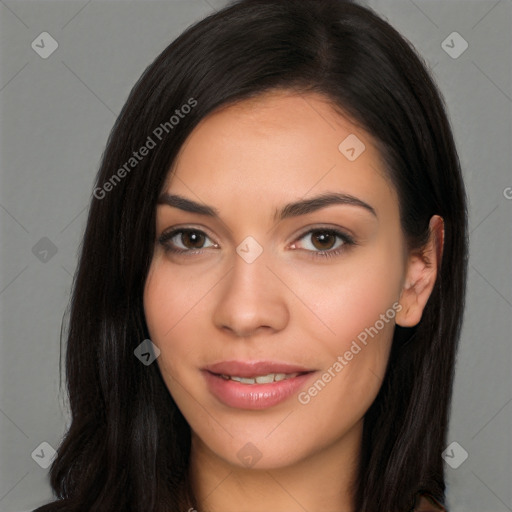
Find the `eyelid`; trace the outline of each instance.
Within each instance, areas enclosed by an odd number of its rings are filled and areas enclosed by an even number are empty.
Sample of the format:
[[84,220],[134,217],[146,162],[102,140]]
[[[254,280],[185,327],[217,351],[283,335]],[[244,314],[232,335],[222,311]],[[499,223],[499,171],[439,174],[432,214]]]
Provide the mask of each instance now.
[[174,226],[164,229],[158,237],[159,238],[166,236],[166,238],[169,234],[183,231],[195,231],[203,233],[212,239],[215,238],[211,233],[211,231],[206,227],[202,225],[196,225],[180,225]]

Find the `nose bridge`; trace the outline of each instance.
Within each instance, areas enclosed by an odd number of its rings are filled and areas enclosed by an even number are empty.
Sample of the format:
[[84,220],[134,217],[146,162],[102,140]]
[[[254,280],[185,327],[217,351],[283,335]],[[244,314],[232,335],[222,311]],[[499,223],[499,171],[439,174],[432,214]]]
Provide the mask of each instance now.
[[[267,267],[269,260],[267,251],[258,254],[250,247],[246,253],[243,252],[244,247],[241,243],[237,249],[237,254],[234,258],[232,271],[230,277],[231,281],[230,286],[232,292],[236,293],[240,292],[256,298],[264,292],[265,286],[269,284],[268,281],[270,273]],[[245,244],[245,250],[247,250],[247,244]]]
[[285,294],[283,288],[268,267],[269,261],[269,254],[258,244],[259,248],[255,245],[254,240],[244,240],[238,247],[234,256],[232,268],[225,280],[214,313],[214,322],[218,328],[231,330],[239,336],[249,336],[262,327],[274,330],[280,330],[285,326],[288,320],[288,311]]

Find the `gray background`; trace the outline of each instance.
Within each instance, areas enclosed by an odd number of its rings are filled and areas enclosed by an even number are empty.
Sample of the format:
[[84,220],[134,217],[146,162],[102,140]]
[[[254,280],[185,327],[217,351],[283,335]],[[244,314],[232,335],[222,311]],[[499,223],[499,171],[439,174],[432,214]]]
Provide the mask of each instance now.
[[[60,325],[67,303],[93,181],[109,131],[131,88],[146,66],[188,25],[226,4],[223,0],[143,1],[30,1],[0,0],[0,167],[0,319],[0,512],[31,510],[51,498],[46,471],[37,464],[32,452],[48,458],[48,448],[38,448],[43,441],[56,448],[68,422],[64,393],[59,392]],[[460,444],[451,454],[451,462],[461,463],[464,448],[469,457],[455,469],[446,464],[449,503],[453,512],[512,512],[511,459],[512,404],[510,331],[512,314],[511,253],[512,176],[511,171],[511,53],[512,1],[375,0],[368,2],[418,48],[431,68],[445,97],[458,146],[470,203],[471,250],[467,309],[458,360],[449,439]],[[58,42],[58,49],[45,60],[30,45],[45,30]],[[441,43],[456,30],[470,45],[457,59],[447,54]],[[462,40],[448,38],[452,53],[461,49]]]

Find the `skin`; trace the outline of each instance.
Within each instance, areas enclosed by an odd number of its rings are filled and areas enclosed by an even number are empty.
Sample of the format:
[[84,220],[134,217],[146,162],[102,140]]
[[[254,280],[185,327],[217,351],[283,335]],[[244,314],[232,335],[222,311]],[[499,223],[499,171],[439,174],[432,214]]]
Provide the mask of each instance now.
[[[430,241],[423,251],[407,252],[399,220],[398,199],[371,136],[333,108],[324,97],[311,93],[300,96],[289,91],[274,91],[213,112],[188,136],[162,190],[217,208],[219,219],[161,204],[157,206],[156,245],[143,299],[151,339],[162,351],[157,361],[168,389],[190,425],[192,433],[190,472],[200,511],[222,512],[299,511],[353,511],[351,488],[359,456],[364,415],[377,395],[387,364],[395,322],[405,326],[417,325],[434,283],[442,244],[442,218],[432,217]],[[228,360],[272,360],[299,364],[316,371],[305,390],[348,350],[357,336],[394,305],[399,311],[307,405],[299,402],[296,394],[275,406],[261,410],[235,409],[220,403],[210,392],[200,370],[207,364]],[[276,222],[273,213],[286,204],[330,192],[348,193],[373,207],[376,217],[362,207],[344,204],[331,205],[314,212]],[[195,242],[178,234],[167,244],[196,254],[177,254],[165,250],[157,237],[175,227],[201,230],[207,238]],[[252,263],[247,263],[235,250],[247,236],[253,237],[264,250]],[[365,143],[365,150],[352,162],[337,147],[351,133]],[[352,235],[356,245],[343,245],[341,239],[329,236],[323,246],[313,242],[321,229],[334,228]],[[262,456],[252,467],[245,467],[236,454],[250,441]],[[318,256],[318,251],[338,249],[343,249],[335,257]]]

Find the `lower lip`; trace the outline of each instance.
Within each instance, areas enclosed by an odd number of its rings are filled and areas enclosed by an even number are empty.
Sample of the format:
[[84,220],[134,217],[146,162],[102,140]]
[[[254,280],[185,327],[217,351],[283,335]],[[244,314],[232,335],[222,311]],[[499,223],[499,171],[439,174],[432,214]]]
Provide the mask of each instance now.
[[221,402],[230,407],[244,409],[259,410],[269,408],[282,402],[299,391],[299,390],[313,374],[312,372],[276,382],[264,384],[245,384],[229,379],[225,379],[208,371],[203,371],[210,392]]

